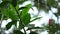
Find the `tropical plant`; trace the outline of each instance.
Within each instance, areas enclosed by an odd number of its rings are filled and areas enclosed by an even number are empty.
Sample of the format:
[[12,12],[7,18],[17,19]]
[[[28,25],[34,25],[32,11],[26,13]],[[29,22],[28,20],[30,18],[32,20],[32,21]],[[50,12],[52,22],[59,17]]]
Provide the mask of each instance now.
[[[26,34],[26,32],[24,28],[27,25],[31,22],[35,21],[37,19],[41,17],[38,17],[30,21],[31,17],[30,13],[28,13],[29,10],[32,6],[31,4],[29,4],[23,7],[19,7],[19,4],[22,4],[24,2],[28,0],[2,0],[2,2],[0,3],[0,20],[1,22],[0,22],[0,29],[1,29],[1,31],[0,31],[2,33],[2,28],[1,28],[1,24],[3,20],[6,20],[10,18],[12,21],[6,25],[6,30],[8,30],[12,25],[15,25],[16,28],[16,30],[14,30],[15,33],[14,34],[17,34],[18,33],[19,34],[21,32],[21,34],[23,33],[19,30],[24,29],[25,33]],[[59,18],[58,16],[60,15],[60,6],[59,6],[60,0],[33,0],[33,2],[36,3],[33,5],[38,8],[39,11],[38,13],[39,14],[40,10],[43,10],[48,13],[50,9],[52,13],[57,17],[57,22]],[[53,23],[53,25],[51,25],[51,27],[50,26],[47,26],[48,27],[49,33],[51,32],[50,28],[55,30],[55,32],[51,33],[54,34],[57,31],[57,24],[56,23]],[[57,11],[57,13],[54,13],[52,12],[51,7],[53,7],[53,8],[57,8],[58,11]],[[19,27],[17,28],[17,22],[19,22]],[[55,30],[55,26],[56,26],[56,30]],[[33,29],[33,28],[30,28],[30,29]],[[55,24],[55,25],[54,25]],[[42,28],[43,29],[43,28]]]
[[[14,33],[13,34],[26,34],[26,32],[24,28],[27,25],[31,22],[41,17],[38,17],[32,20],[30,20],[31,19],[31,16],[30,13],[28,13],[29,10],[32,6],[31,4],[29,4],[23,7],[19,7],[19,5],[20,3],[24,2],[23,0],[21,1],[20,0],[17,1],[17,0],[2,0],[2,2],[0,3],[0,19],[1,19],[1,22],[0,22],[0,29],[1,29],[0,33],[2,34],[4,32],[2,31],[1,24],[3,20],[11,19],[12,21],[10,22],[6,25],[6,30],[9,30],[11,28],[12,25],[15,25],[15,30],[13,31]],[[20,30],[22,29],[24,29],[24,33],[21,32]],[[19,27],[17,28],[18,25],[17,24],[17,22],[19,22]],[[20,1],[20,2],[19,1]]]

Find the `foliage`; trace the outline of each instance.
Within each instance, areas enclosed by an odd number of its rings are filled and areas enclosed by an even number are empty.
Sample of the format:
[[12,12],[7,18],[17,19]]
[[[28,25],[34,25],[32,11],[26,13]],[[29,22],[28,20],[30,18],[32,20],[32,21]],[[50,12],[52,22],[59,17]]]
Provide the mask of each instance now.
[[[21,0],[23,1],[19,0],[18,1],[16,0],[2,0],[2,3],[0,3],[0,20],[2,17],[2,20],[6,20],[10,18],[12,21],[7,24],[6,26],[6,30],[9,30],[13,24],[14,26],[15,24],[16,30],[14,30],[14,34],[24,34],[19,30],[23,29],[25,29],[23,28],[31,22],[31,20],[30,22],[31,16],[29,12],[28,14],[29,9],[33,6],[30,4],[29,4],[23,7],[19,7],[19,4],[25,1]],[[19,23],[19,27],[17,29],[17,20]],[[37,17],[35,20],[38,19]],[[3,18],[2,16],[3,14]],[[20,1],[20,2],[19,3],[19,1]],[[20,11],[21,10],[23,11]],[[1,12],[2,12],[2,13],[1,14]],[[33,21],[34,21],[34,20],[33,19]]]
[[[33,6],[30,4],[29,4],[23,7],[19,7],[19,4],[21,4],[26,1],[28,0],[2,0],[2,3],[0,3],[0,19],[2,20],[6,20],[10,18],[12,21],[7,24],[6,27],[7,31],[12,25],[18,26],[16,25],[18,20],[19,22],[19,27],[17,28],[16,26],[16,30],[13,31],[17,34],[18,33],[20,33],[20,31],[22,28],[23,30],[25,26],[29,24],[29,23],[34,21],[40,18],[41,17],[36,17],[36,18],[30,21],[31,17],[30,13],[28,13],[29,9]],[[34,0],[34,2],[35,4],[33,5],[37,7],[39,11],[43,9],[44,10],[46,11],[44,12],[49,12],[50,9],[51,11],[51,7],[57,8],[58,10],[58,12],[56,13],[52,13],[57,17],[57,19],[60,14],[60,6],[58,4],[60,1],[60,0],[56,1],[57,0],[50,0],[44,1],[46,0],[41,0],[37,1],[39,0]],[[60,30],[60,28],[56,27],[59,26],[60,26],[60,24],[54,23],[50,24],[52,25],[48,25],[42,28],[43,27],[36,27],[28,28],[28,30],[33,29],[37,29],[35,28],[50,30],[48,31],[50,34],[53,34],[59,30]],[[20,11],[21,10],[23,11]],[[2,16],[3,16],[3,17],[2,18]],[[54,22],[54,21],[53,20],[53,22]],[[18,30],[17,31],[17,29],[18,29]],[[52,31],[53,30],[55,31]],[[50,32],[51,32],[52,33],[50,33]]]

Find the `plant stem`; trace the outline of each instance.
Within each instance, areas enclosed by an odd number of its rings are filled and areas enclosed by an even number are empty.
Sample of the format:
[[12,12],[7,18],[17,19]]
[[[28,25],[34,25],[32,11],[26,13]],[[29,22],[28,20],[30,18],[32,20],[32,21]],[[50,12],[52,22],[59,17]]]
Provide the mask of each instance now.
[[[21,22],[18,23],[21,23],[22,26],[25,26],[23,22],[21,21],[20,16],[18,12],[18,9],[17,11],[15,7],[15,9],[17,14]],[[25,33],[26,34],[26,32],[24,28],[23,29]]]
[[25,33],[26,34],[26,31],[23,27],[23,29]]

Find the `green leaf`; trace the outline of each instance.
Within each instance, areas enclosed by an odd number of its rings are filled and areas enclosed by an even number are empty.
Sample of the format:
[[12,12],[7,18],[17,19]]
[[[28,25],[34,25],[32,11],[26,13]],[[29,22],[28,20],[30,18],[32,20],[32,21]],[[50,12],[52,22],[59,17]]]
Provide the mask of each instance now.
[[21,15],[25,15],[27,12],[28,14],[28,12],[32,5],[30,4],[29,4],[24,7],[19,8],[18,10],[22,10],[23,11],[19,11],[20,15],[21,17]]
[[7,17],[11,18],[13,20],[17,20],[18,18],[18,16],[14,7],[10,4],[9,5],[9,9],[5,8],[3,10],[4,16]]
[[26,7],[28,8],[24,8],[22,11],[22,15],[26,14],[26,12],[27,14],[32,5],[30,4],[29,4],[24,7]]
[[7,30],[11,28],[12,24],[10,23],[9,22],[6,26],[6,28]]
[[30,23],[30,21],[31,17],[29,13],[26,14],[21,16],[20,19],[21,19],[19,29],[20,27],[20,29],[25,27],[26,25]]
[[22,25],[22,22],[20,20],[19,24],[19,28],[18,29],[20,30],[24,28],[26,26]]
[[26,14],[21,16],[21,18],[20,18],[25,25],[27,25],[30,21],[31,17],[29,13]]
[[25,34],[23,33],[22,32],[18,30],[14,30],[14,34]]
[[14,20],[17,20],[18,18],[18,16],[14,7],[10,4],[9,5],[9,17]]
[[6,25],[6,28],[7,30],[11,28],[11,26],[17,23],[17,21],[15,20],[11,22]]
[[8,9],[4,8],[3,11],[4,15],[4,19],[8,19],[9,17],[9,13]]
[[31,7],[31,4],[29,4],[25,6],[27,8],[23,8],[21,12],[20,13],[20,18],[21,20],[19,25],[19,29],[21,29],[25,27],[30,21],[31,17],[29,13],[28,12]]
[[9,17],[9,13],[8,9],[5,8],[3,11],[4,15],[7,17]]
[[35,21],[36,20],[42,18],[40,17],[36,17],[36,18],[30,21],[31,22]]
[[17,4],[16,9],[18,12],[19,6],[19,5]]

